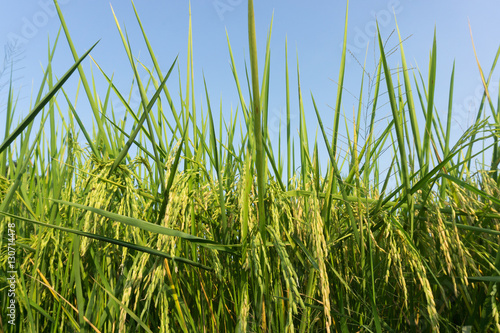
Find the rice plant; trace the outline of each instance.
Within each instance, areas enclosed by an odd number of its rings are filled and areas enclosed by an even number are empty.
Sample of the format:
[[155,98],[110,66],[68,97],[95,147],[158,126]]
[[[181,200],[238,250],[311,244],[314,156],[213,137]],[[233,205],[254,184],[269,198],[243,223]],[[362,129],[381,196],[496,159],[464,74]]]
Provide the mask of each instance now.
[[[450,74],[448,118],[441,120],[435,106],[437,41],[433,40],[427,82],[418,71],[408,68],[399,30],[399,70],[393,71],[382,35],[378,34],[378,64],[369,98],[360,89],[359,101],[370,99],[366,137],[361,134],[361,101],[352,128],[346,124],[348,144],[343,148],[340,132],[348,15],[346,10],[344,38],[333,124],[323,124],[322,113],[311,96],[314,110],[305,110],[299,74],[297,84],[300,118],[299,138],[296,142],[290,128],[290,89],[288,60],[285,77],[287,116],[287,135],[273,148],[267,126],[270,67],[270,49],[268,40],[263,73],[259,78],[253,2],[248,0],[249,72],[236,67],[228,36],[228,49],[240,108],[226,120],[210,101],[209,84],[204,80],[204,101],[195,100],[191,21],[189,27],[186,80],[177,83],[169,79],[178,61],[172,58],[168,72],[162,71],[133,2],[132,7],[153,65],[150,69],[134,58],[132,42],[115,19],[142,103],[136,108],[130,105],[130,91],[120,91],[91,55],[94,44],[79,56],[59,5],[54,1],[62,29],[48,49],[49,59],[30,113],[15,125],[16,99],[11,82],[6,101],[6,131],[0,147],[0,275],[1,305],[0,330],[10,332],[456,332],[466,328],[476,332],[500,331],[498,284],[500,280],[499,104],[489,86],[500,52],[499,48],[487,77],[478,63],[485,90],[475,123],[453,145],[450,141],[454,71]],[[76,75],[92,110],[93,128],[86,128],[76,107],[80,89],[70,99],[63,83]],[[62,75],[53,72],[51,64],[58,45],[64,41],[69,45],[75,63]],[[310,147],[304,113],[316,114],[319,136]],[[375,131],[376,112],[382,104],[393,115],[381,131]],[[117,121],[109,96],[117,96],[126,111],[126,118]],[[381,171],[380,155],[386,150],[393,155],[388,172]],[[471,166],[478,157],[491,156],[491,161],[473,173]],[[90,77],[81,64],[91,58],[94,70]],[[107,90],[98,92],[94,82],[99,78],[108,84]],[[150,73],[146,83],[138,76],[141,68]],[[325,145],[329,154],[319,157],[318,145]],[[12,299],[15,304],[14,316],[7,316]],[[179,86],[179,101],[170,93]],[[326,159],[327,169],[321,171],[320,160]],[[16,249],[13,267],[10,251]],[[417,123],[421,112],[426,123]]]

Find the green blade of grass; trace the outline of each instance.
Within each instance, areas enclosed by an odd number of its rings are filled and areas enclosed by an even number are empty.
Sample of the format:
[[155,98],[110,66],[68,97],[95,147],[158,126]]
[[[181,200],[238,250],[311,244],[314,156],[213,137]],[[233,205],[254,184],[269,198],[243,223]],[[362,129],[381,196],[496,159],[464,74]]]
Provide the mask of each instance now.
[[266,169],[262,139],[261,116],[259,90],[259,77],[257,55],[257,48],[253,0],[248,0],[248,21],[249,45],[251,68],[252,89],[253,99],[252,107],[253,113],[254,134],[256,155],[255,167],[257,171],[258,196],[259,218],[259,226],[262,239],[265,244],[266,240],[266,215],[264,202],[266,187],[266,178],[265,171]]
[[226,247],[220,245],[216,242],[208,239],[198,237],[176,230],[167,228],[153,223],[130,217],[87,206],[62,200],[49,199],[57,203],[67,205],[92,212],[108,218],[126,225],[129,225],[135,227],[154,233],[180,238],[210,249],[214,249],[227,252],[234,252]]
[[35,106],[25,118],[7,138],[3,142],[0,146],[0,154],[19,136],[28,125],[33,122],[34,119],[38,114],[44,107],[54,96],[57,92],[73,73],[77,69],[79,65],[92,50],[96,46],[98,42],[96,42],[93,46],[78,59],[53,87],[49,91]]
[[349,0],[348,0],[346,6],[344,28],[343,43],[341,56],[341,60],[339,72],[339,76],[337,88],[337,93],[335,110],[333,131],[332,142],[332,152],[334,157],[337,157],[338,132],[342,99],[343,87],[345,72],[345,66],[347,50],[347,36],[348,18]]
[[377,24],[378,38],[378,42],[387,86],[390,103],[394,121],[401,162],[401,167],[403,187],[405,191],[404,193],[408,207],[408,215],[411,233],[410,234],[413,238],[414,222],[414,215],[413,198],[410,192],[411,186],[407,160],[407,156],[405,147],[405,143],[400,116],[398,110],[394,93],[394,88],[391,76],[391,72],[388,66],[381,35]]
[[[50,224],[4,212],[0,212],[0,214],[16,219],[41,226],[58,230],[76,235],[93,239],[131,249],[178,262],[180,262],[209,271],[213,271],[213,268],[204,265],[185,258],[169,255],[161,251],[151,248],[116,239],[74,229]],[[75,253],[79,254],[78,248]]]
[[431,125],[433,121],[434,101],[435,90],[436,84],[436,61],[437,56],[436,43],[436,32],[434,29],[434,36],[433,45],[430,57],[429,70],[429,78],[428,91],[427,108],[425,116],[426,121],[425,125],[425,129],[422,149],[424,149],[422,153],[426,155],[425,162],[425,166],[421,168],[423,169],[422,174],[425,174],[428,169],[430,157],[430,142],[432,139],[432,130]]
[[[98,133],[99,139],[103,141],[105,149],[108,154],[112,153],[111,145],[105,133],[103,124],[99,115],[99,109],[87,80],[85,73],[82,66],[78,66],[78,71],[89,103],[93,112],[94,117],[96,121],[98,129]],[[54,0],[54,4],[60,21],[73,57],[74,61],[78,61],[76,60],[79,59],[76,49],[74,45],[63,15],[58,2]]]
[[221,208],[222,225],[223,233],[226,234],[227,230],[227,220],[226,215],[225,200],[223,186],[223,182],[220,162],[214,125],[207,85],[205,79],[204,81],[205,91],[206,95],[208,108],[208,112],[210,135],[211,151],[213,155],[214,166],[216,170],[218,181],[218,186],[219,200]]
[[74,233],[73,240],[73,270],[77,300],[78,315],[80,328],[83,328],[85,324],[84,318],[85,310],[85,300],[83,295],[81,274],[80,257],[80,238]]
[[491,282],[500,283],[500,276],[481,276],[477,277],[467,277],[467,280],[472,281],[487,282]]
[[413,140],[416,149],[420,167],[421,167],[425,164],[422,152],[420,133],[416,116],[415,107],[411,85],[409,76],[408,72],[409,70],[406,61],[403,44],[398,24],[395,18],[397,33],[398,31],[399,45],[400,50],[402,65],[402,69],[403,73],[407,105],[408,109],[410,118],[410,123],[412,128]]

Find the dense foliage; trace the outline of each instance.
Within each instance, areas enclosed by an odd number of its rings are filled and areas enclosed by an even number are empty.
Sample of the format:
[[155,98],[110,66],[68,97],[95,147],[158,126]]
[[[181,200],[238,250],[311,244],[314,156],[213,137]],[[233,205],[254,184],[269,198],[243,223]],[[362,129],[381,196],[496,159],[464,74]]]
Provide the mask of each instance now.
[[[344,43],[332,135],[323,125],[319,109],[305,110],[298,81],[300,129],[297,142],[291,132],[288,69],[286,79],[287,131],[273,149],[267,128],[270,50],[268,45],[262,81],[258,79],[253,4],[249,1],[250,71],[246,73],[251,97],[245,101],[246,90],[238,73],[229,44],[232,68],[241,103],[239,112],[224,121],[221,109],[218,127],[205,85],[205,102],[195,104],[191,32],[190,28],[186,82],[179,84],[180,104],[174,103],[169,90],[177,84],[168,80],[176,62],[163,74],[137,15],[152,62],[149,81],[143,83],[128,40],[117,23],[143,101],[137,111],[128,104],[127,92],[118,90],[104,71],[100,71],[110,88],[101,96],[80,63],[90,51],[79,58],[61,12],[56,4],[64,35],[76,62],[59,80],[48,65],[31,113],[14,127],[16,103],[12,87],[8,94],[5,138],[0,148],[0,298],[2,306],[0,329],[7,332],[235,332],[400,332],[459,331],[467,325],[477,332],[500,331],[498,285],[500,281],[499,228],[499,108],[488,88],[500,49],[488,77],[483,76],[485,92],[475,122],[454,145],[450,144],[451,103],[444,123],[434,105],[436,66],[436,40],[431,51],[428,82],[410,78],[401,42],[399,46],[401,69],[391,72],[382,40],[378,37],[379,60],[368,111],[371,116],[366,129],[360,129],[361,104],[352,128],[345,126],[349,139],[343,156],[339,138],[346,50]],[[87,130],[62,84],[72,75],[78,75],[93,114],[95,127]],[[8,229],[14,223],[16,239],[16,325],[9,325],[5,304],[9,304]],[[316,114],[321,137],[310,146],[305,122],[305,113]],[[386,100],[393,116],[382,131],[375,131],[375,114]],[[115,94],[127,110],[127,120],[116,120],[109,96]],[[387,148],[393,151],[389,172],[380,171],[380,157]],[[492,161],[473,174],[471,167],[477,157],[491,156]],[[318,155],[318,144],[327,146],[328,155]],[[452,102],[454,77],[452,73],[449,94]],[[320,160],[328,159],[327,169],[322,172]],[[424,127],[416,120],[421,112],[425,119]],[[52,61],[57,40],[49,52]]]

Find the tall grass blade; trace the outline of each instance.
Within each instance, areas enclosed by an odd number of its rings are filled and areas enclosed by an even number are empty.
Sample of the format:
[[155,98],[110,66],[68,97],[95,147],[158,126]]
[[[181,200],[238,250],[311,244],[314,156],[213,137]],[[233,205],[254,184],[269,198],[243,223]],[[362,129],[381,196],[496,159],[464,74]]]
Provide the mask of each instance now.
[[[31,219],[28,219],[21,216],[0,211],[0,214],[6,216],[17,219],[40,226],[54,229],[80,236],[89,238],[131,249],[178,262],[180,262],[209,271],[213,271],[213,268],[206,266],[188,259],[169,255],[161,251],[151,248],[112,238],[74,229],[50,224]],[[75,252],[79,254],[79,251]]]
[[257,48],[253,0],[248,0],[248,22],[249,44],[251,68],[252,90],[253,98],[252,105],[255,143],[256,155],[255,167],[257,171],[258,197],[259,197],[258,205],[259,209],[259,223],[261,236],[265,244],[266,236],[266,217],[264,201],[266,188],[265,164],[261,124],[262,118],[260,109],[261,103],[259,93],[259,77],[257,55]]
[[176,237],[183,239],[207,248],[228,252],[234,252],[226,247],[220,245],[216,242],[211,240],[190,235],[186,233],[168,228],[149,222],[125,216],[99,209],[83,205],[62,200],[50,199],[57,203],[62,204],[89,211],[103,216],[126,225],[128,225],[142,229],[153,233]]
[[45,106],[54,97],[57,92],[72,74],[78,67],[81,62],[92,50],[96,46],[98,42],[96,42],[93,46],[78,59],[53,87],[49,91],[35,106],[19,125],[16,128],[2,143],[0,146],[0,154],[19,136],[34,119],[38,114]]
[[408,207],[408,218],[410,226],[410,234],[413,238],[414,224],[414,214],[413,199],[410,192],[411,186],[407,160],[407,156],[405,146],[405,142],[403,134],[403,128],[394,93],[394,88],[391,76],[391,72],[388,66],[381,36],[378,30],[378,40],[382,63],[383,65],[388,92],[393,118],[395,124],[395,128],[399,150],[399,157],[401,161],[402,183],[403,181],[404,194]]

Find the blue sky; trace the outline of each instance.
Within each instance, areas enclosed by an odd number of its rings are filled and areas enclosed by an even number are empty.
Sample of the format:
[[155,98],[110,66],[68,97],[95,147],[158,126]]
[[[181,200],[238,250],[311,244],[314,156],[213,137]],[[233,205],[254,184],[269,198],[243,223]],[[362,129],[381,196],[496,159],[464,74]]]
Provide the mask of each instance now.
[[[347,45],[352,55],[348,55],[346,71],[343,110],[348,120],[352,120],[353,108],[357,108],[362,72],[358,62],[363,63],[368,42],[367,72],[373,73],[375,69],[374,36],[375,19],[378,18],[380,28],[389,48],[397,45],[397,34],[390,34],[395,28],[394,9],[403,38],[409,37],[404,43],[407,60],[414,69],[418,67],[427,81],[428,61],[435,27],[437,38],[437,83],[436,106],[443,120],[447,111],[449,83],[453,61],[456,61],[453,132],[455,140],[475,117],[470,111],[483,92],[472,47],[468,24],[470,20],[478,56],[484,71],[488,73],[500,42],[500,3],[496,0],[487,0],[479,2],[455,1],[351,0],[349,6]],[[285,122],[285,38],[287,38],[292,100],[292,131],[296,134],[298,127],[298,110],[296,76],[296,53],[299,57],[301,84],[309,131],[309,138],[313,141],[317,126],[310,97],[313,93],[326,127],[332,127],[342,43],[346,1],[256,1],[255,5],[260,69],[262,74],[267,33],[274,13],[271,49],[271,94],[269,110],[270,137],[277,139],[280,118]],[[229,63],[226,29],[229,35],[240,79],[244,79],[245,62],[248,58],[247,23],[247,3],[242,0],[192,0],[192,10],[196,99],[205,101],[203,87],[203,73],[206,79],[213,107],[217,108],[221,99],[225,118],[238,107],[239,101]],[[91,54],[108,75],[115,73],[114,82],[127,93],[130,88],[132,73],[116,27],[110,7],[112,5],[121,25],[127,28],[134,54],[147,65],[151,64],[136,21],[131,3],[127,1],[65,0],[59,2],[78,52],[81,54],[100,38],[101,41]],[[15,88],[20,97],[18,116],[27,115],[32,84],[38,90],[47,61],[47,40],[54,41],[60,24],[51,0],[3,2],[0,14],[0,45],[5,46],[19,37],[19,58],[16,63]],[[162,69],[166,72],[177,54],[181,73],[181,80],[185,81],[188,27],[188,1],[135,1],[136,7]],[[61,35],[55,58],[54,72],[60,77],[73,63],[65,38]],[[4,132],[3,121],[7,93],[5,86],[0,92],[0,136]],[[90,109],[82,96],[77,109],[87,120],[88,127],[92,127]],[[104,96],[107,88],[97,69],[93,68],[100,94]],[[387,105],[378,110],[377,118],[382,120],[392,113]],[[498,90],[499,70],[493,75],[492,86],[496,97]],[[400,57],[398,52],[389,58],[392,67],[399,65]],[[64,87],[74,92],[77,74]],[[176,74],[168,86],[175,91],[179,80]],[[90,74],[90,61],[84,63],[86,72]],[[0,53],[0,62],[4,55],[3,49]]]

